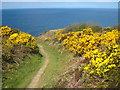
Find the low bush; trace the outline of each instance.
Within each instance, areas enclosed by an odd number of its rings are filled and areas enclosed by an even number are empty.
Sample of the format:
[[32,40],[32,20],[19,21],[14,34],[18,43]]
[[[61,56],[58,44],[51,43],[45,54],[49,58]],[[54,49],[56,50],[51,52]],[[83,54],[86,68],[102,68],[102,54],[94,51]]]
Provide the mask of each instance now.
[[29,55],[34,54],[39,54],[39,49],[37,45],[36,41],[34,37],[27,33],[21,32],[20,30],[16,29],[11,29],[10,27],[6,26],[2,26],[0,29],[0,33],[1,33],[0,37],[2,37],[2,51],[3,67],[3,71],[6,70],[10,70],[10,67],[13,65],[19,65],[21,61],[22,63],[23,59]]

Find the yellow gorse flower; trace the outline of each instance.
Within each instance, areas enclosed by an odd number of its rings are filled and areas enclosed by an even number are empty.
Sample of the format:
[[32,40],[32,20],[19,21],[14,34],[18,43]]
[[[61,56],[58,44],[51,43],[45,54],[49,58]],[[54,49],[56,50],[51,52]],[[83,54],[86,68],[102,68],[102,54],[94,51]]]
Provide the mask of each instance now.
[[0,29],[1,36],[6,37],[4,36],[8,36],[11,32],[12,31],[10,27],[6,26],[2,26]]
[[[95,74],[101,76],[108,72],[112,69],[116,67],[119,67],[120,61],[120,45],[117,44],[117,43],[120,38],[120,31],[116,29],[105,33],[94,33],[91,28],[86,28],[88,29],[83,29],[83,31],[72,32],[64,33],[66,34],[61,33],[61,30],[58,31],[55,36],[56,36],[55,38],[60,42],[61,42],[63,46],[64,46],[69,50],[79,55],[83,55],[85,60],[89,59],[91,61],[84,67],[84,71],[89,71],[91,75],[92,74]],[[106,30],[110,30],[113,28],[111,27],[107,27],[103,29]]]
[[29,48],[36,49],[34,48],[38,45],[37,44],[34,37],[33,38],[30,34],[21,32],[19,33],[12,33],[14,34],[10,33],[13,32],[11,28],[7,26],[3,26],[0,28],[1,34],[3,37],[9,36],[5,43],[2,44],[8,45],[7,46],[12,48],[14,45],[25,45],[27,47],[31,47]]

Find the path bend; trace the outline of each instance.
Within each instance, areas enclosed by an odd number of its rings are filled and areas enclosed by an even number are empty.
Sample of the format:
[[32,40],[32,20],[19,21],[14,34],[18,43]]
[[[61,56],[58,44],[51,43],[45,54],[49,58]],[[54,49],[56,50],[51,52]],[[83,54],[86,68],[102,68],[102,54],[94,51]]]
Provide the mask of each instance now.
[[45,58],[45,62],[43,66],[41,67],[40,68],[37,73],[33,78],[31,82],[30,83],[27,88],[37,88],[40,78],[44,72],[46,68],[49,63],[49,57],[45,50],[44,50],[43,46],[39,45],[38,45],[41,52],[44,56]]

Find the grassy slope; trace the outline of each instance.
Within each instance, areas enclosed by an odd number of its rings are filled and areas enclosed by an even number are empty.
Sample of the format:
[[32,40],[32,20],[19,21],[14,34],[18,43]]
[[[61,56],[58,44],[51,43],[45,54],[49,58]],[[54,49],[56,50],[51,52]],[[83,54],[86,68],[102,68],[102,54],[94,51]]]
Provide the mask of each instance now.
[[56,46],[54,45],[50,46],[48,42],[39,42],[39,44],[43,46],[45,50],[48,54],[50,56],[50,60],[49,64],[46,69],[39,82],[39,86],[37,87],[42,88],[51,88],[55,85],[57,80],[59,79],[59,75],[63,72],[64,72],[64,68],[68,65],[70,64],[71,60],[73,60],[73,54],[69,52],[62,49],[58,49],[58,48],[57,44]]
[[27,86],[30,82],[32,79],[32,78],[36,73],[42,65],[44,63],[43,59],[44,58],[38,55],[32,55],[34,56],[27,57],[24,62],[20,65],[21,66],[17,68],[17,72],[12,72],[5,74],[5,76],[10,78],[12,79],[6,80],[4,83],[6,84],[3,84],[3,89],[5,87],[10,88],[8,87],[13,88],[23,88],[27,87]]

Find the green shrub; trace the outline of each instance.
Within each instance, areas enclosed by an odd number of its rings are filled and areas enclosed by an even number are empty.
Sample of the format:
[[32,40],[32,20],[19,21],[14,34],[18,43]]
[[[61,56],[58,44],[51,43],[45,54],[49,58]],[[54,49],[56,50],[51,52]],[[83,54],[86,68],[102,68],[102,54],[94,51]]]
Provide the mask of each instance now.
[[80,31],[89,27],[90,25],[86,23],[81,23],[73,25],[66,27],[68,28],[64,28],[66,29],[61,32],[63,33],[73,32]]
[[91,27],[94,33],[95,32],[102,32],[102,27],[100,26],[91,26]]

